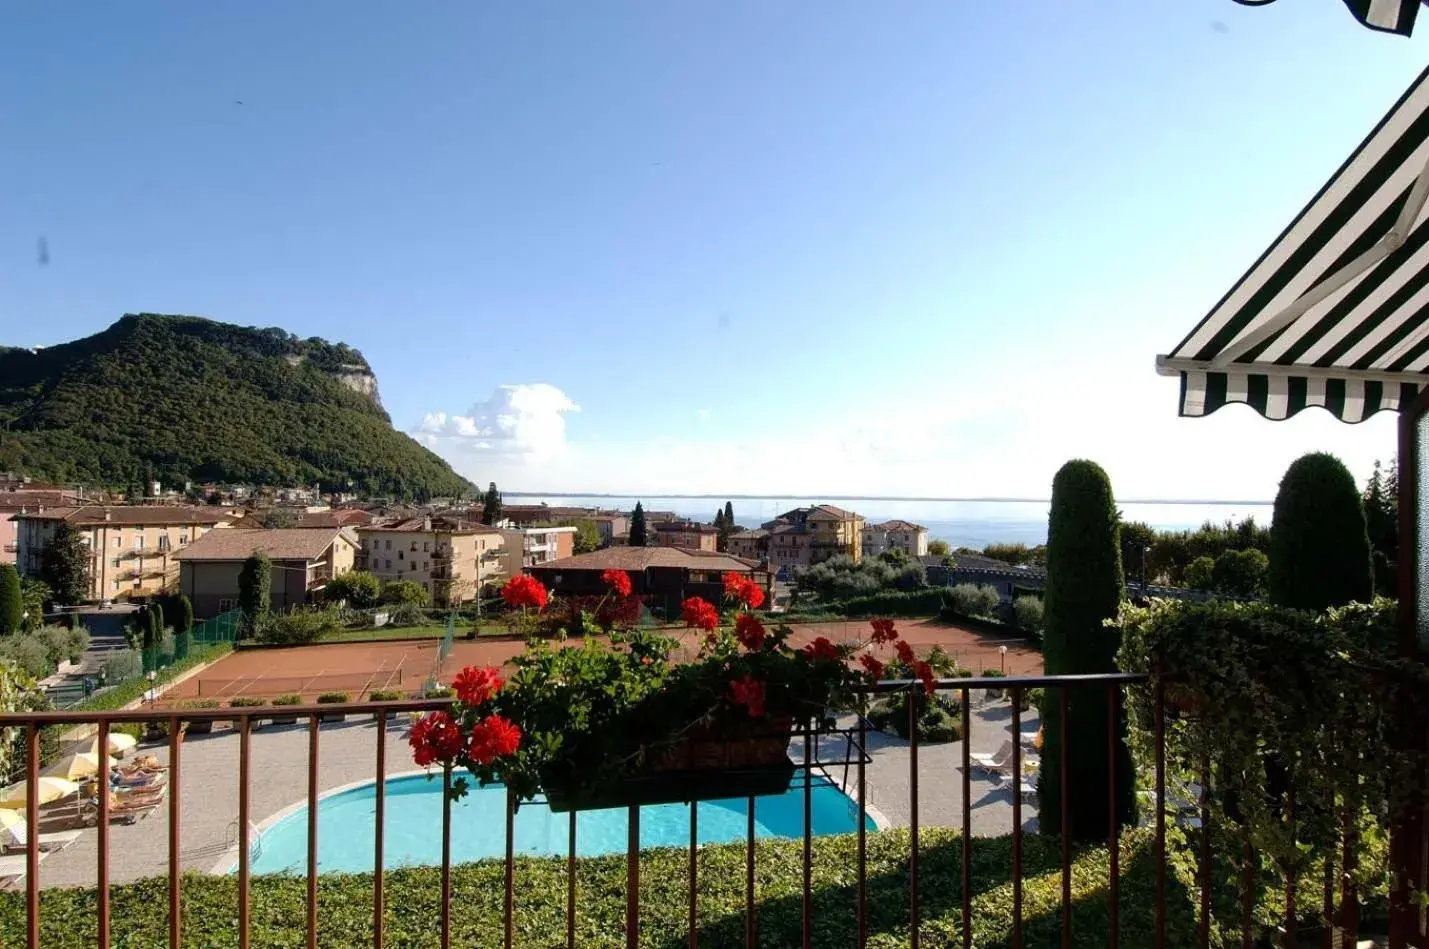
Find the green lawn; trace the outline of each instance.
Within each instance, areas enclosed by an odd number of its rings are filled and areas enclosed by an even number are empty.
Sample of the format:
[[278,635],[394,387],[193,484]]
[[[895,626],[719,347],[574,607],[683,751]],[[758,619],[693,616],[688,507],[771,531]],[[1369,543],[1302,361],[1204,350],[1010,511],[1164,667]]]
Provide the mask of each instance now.
[[[953,831],[926,827],[922,833],[919,866],[923,946],[961,945],[961,840]],[[856,837],[818,837],[813,844],[814,946],[845,947],[855,944]],[[760,841],[757,850],[757,916],[760,946],[783,947],[799,944],[802,903],[801,841]],[[869,834],[867,875],[870,946],[890,949],[908,944],[908,835],[904,830]],[[700,851],[699,922],[701,947],[744,946],[744,844],[707,846]],[[645,850],[641,863],[641,946],[671,949],[687,946],[687,851],[680,849]],[[515,942],[524,947],[564,945],[565,859],[518,858],[515,874]],[[577,944],[583,947],[624,946],[626,868],[623,857],[584,858],[578,862]],[[975,839],[971,878],[974,942],[980,949],[1010,946],[1012,918],[1011,839]],[[385,945],[415,949],[438,945],[440,874],[435,867],[386,873]],[[502,933],[503,869],[498,860],[455,867],[452,905],[454,946],[500,946]],[[1060,945],[1059,842],[1031,835],[1024,837],[1024,944],[1028,949]],[[371,946],[371,875],[331,875],[319,879],[319,944],[325,947]],[[251,897],[253,946],[284,949],[304,943],[305,881],[300,875],[254,878]],[[236,947],[236,878],[193,875],[184,878],[184,946]],[[1121,945],[1146,946],[1153,943],[1154,842],[1145,831],[1128,831],[1122,848],[1120,897]],[[138,949],[167,946],[166,883],[161,877],[112,888],[113,944]],[[1073,944],[1081,948],[1106,945],[1108,855],[1105,848],[1087,848],[1075,854],[1073,878]],[[86,949],[96,943],[94,891],[74,889],[43,891],[41,944],[50,949]],[[1167,872],[1167,947],[1195,945],[1195,895],[1182,874]],[[0,892],[0,945],[24,943],[24,892]]]

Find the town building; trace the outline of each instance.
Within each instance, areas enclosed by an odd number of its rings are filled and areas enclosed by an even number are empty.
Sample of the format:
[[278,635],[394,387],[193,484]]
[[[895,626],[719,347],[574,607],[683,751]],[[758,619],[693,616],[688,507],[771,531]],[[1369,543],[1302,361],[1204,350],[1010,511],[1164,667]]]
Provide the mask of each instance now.
[[550,562],[571,557],[574,553],[574,539],[578,529],[572,526],[544,526],[521,528],[502,528],[505,544],[503,553],[504,572],[507,577],[514,576],[528,567],[543,565]]
[[717,551],[718,531],[714,526],[687,521],[666,521],[654,525],[650,532],[649,538],[654,546],[686,548],[696,550]]
[[570,525],[589,523],[595,527],[602,547],[616,542],[616,538],[628,535],[629,525],[629,514],[625,512],[585,507],[560,507],[538,504],[534,505],[503,505],[501,517],[504,526],[516,528],[549,525]]
[[896,519],[885,522],[865,525],[862,530],[862,556],[873,557],[891,550],[899,550],[911,558],[923,557],[928,554],[928,528],[903,520]]
[[762,562],[769,560],[770,531],[762,528],[739,531],[731,535],[728,540],[728,553],[739,558]]
[[326,511],[305,513],[298,517],[296,526],[302,528],[332,527],[337,528],[344,527],[355,528],[373,523],[375,519],[374,515],[366,510],[350,508],[348,509],[333,509]]
[[864,519],[857,514],[829,504],[790,510],[761,526],[769,532],[768,547],[770,567],[777,572],[786,574],[794,568],[821,562],[835,556],[846,555],[857,561],[861,559]]
[[505,576],[504,539],[501,529],[458,518],[424,515],[383,526],[368,525],[356,528],[359,541],[357,568],[372,572],[385,582],[397,580],[416,582],[429,592],[436,604],[453,605],[470,601],[488,586],[499,582]]
[[261,552],[270,558],[270,607],[278,611],[312,602],[332,579],[353,570],[359,538],[348,528],[291,528],[211,531],[174,555],[179,564],[179,592],[189,598],[196,618],[209,618],[238,607],[239,576],[247,558]]
[[64,522],[74,529],[91,550],[89,600],[104,600],[146,597],[172,592],[177,586],[180,573],[176,553],[215,528],[230,527],[239,517],[221,508],[141,505],[88,505],[38,509],[14,516],[18,529],[18,567],[26,576],[40,576],[44,554],[59,525]]
[[39,509],[81,505],[85,503],[82,492],[74,491],[58,485],[34,482],[24,478],[0,475],[0,564],[18,564],[18,525],[14,519],[16,515]]
[[632,583],[632,594],[644,598],[648,607],[659,610],[666,619],[679,617],[682,601],[695,595],[717,605],[724,597],[723,576],[727,571],[749,576],[768,591],[771,585],[771,575],[757,563],[721,553],[673,547],[613,547],[559,560],[525,570],[558,595],[603,596],[609,588],[601,577],[606,569],[616,569],[628,572]]

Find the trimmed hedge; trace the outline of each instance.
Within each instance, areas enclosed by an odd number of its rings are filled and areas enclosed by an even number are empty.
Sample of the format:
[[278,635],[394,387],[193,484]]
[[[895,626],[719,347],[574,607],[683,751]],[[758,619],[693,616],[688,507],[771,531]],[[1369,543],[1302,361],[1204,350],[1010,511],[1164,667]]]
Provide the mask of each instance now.
[[[813,839],[813,945],[844,947],[856,943],[856,837],[846,835]],[[799,945],[802,908],[801,840],[760,840],[756,848],[757,924],[761,946]],[[959,945],[961,924],[961,842],[955,831],[925,826],[920,848],[921,933],[925,946]],[[908,833],[887,830],[867,837],[869,947],[889,949],[908,945]],[[744,843],[702,847],[699,856],[700,946],[744,946]],[[650,849],[641,855],[641,945],[666,949],[687,945],[687,850]],[[517,858],[514,890],[516,945],[524,947],[564,944],[565,858]],[[616,856],[578,860],[576,943],[583,947],[624,947],[626,859]],[[385,944],[396,949],[436,946],[439,941],[440,869],[428,868],[389,870],[385,875]],[[974,944],[985,949],[1010,945],[1012,921],[1011,838],[975,838],[971,874]],[[452,876],[452,945],[499,945],[502,928],[503,863],[493,860],[455,867]],[[1023,837],[1023,934],[1026,947],[1058,946],[1060,930],[1059,840],[1032,834]],[[304,943],[306,882],[301,875],[255,876],[250,899],[253,949],[284,949]],[[1130,831],[1122,838],[1119,913],[1122,945],[1143,947],[1154,942],[1155,870],[1153,838],[1144,831]],[[188,874],[183,881],[184,945],[217,949],[236,946],[237,881],[234,877]],[[319,944],[325,947],[371,946],[372,879],[368,874],[324,874],[319,879]],[[159,877],[111,887],[113,944],[134,947],[167,947],[167,882]],[[1108,854],[1102,847],[1079,849],[1073,864],[1073,946],[1102,947],[1106,941]],[[41,944],[52,949],[81,949],[96,944],[94,890],[52,889],[41,893]],[[1174,867],[1167,874],[1167,947],[1192,947],[1196,941],[1196,893],[1185,871]],[[24,892],[0,892],[0,944],[22,943],[25,924]]]
[[1270,601],[1278,606],[1317,611],[1354,602],[1368,602],[1374,597],[1372,563],[1364,506],[1352,475],[1335,456],[1324,453],[1310,453],[1293,462],[1282,479],[1274,505],[1267,583]]

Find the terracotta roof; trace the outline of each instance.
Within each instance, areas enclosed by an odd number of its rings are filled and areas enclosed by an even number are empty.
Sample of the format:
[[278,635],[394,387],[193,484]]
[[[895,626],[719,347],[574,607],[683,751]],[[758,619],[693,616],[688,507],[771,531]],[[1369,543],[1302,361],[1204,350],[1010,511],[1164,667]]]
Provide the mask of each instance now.
[[41,520],[62,520],[74,526],[100,526],[107,523],[124,526],[203,524],[214,525],[233,520],[233,515],[219,509],[176,506],[138,505],[84,505],[86,506],[46,508],[19,516]]
[[226,561],[245,560],[255,552],[261,551],[274,560],[313,560],[318,558],[341,536],[356,544],[351,532],[336,528],[287,528],[283,529],[233,530],[215,530],[207,533],[173,555],[177,561]]
[[371,532],[433,532],[470,534],[481,533],[499,533],[501,529],[470,520],[443,515],[424,516],[410,518],[391,524],[365,526],[359,525],[358,530],[364,533]]
[[0,511],[16,512],[21,511],[34,511],[41,507],[48,508],[71,507],[76,506],[77,498],[70,493],[20,492],[0,491]]
[[757,568],[758,562],[723,553],[700,551],[677,547],[611,547],[589,553],[547,562],[531,569],[547,571],[556,570],[601,570],[614,568],[630,571],[638,571],[653,567],[744,572]]
[[315,528],[353,526],[361,526],[370,523],[373,519],[373,515],[362,509],[342,509],[322,512],[304,514],[297,520],[297,527],[304,528]]
[[821,504],[813,507],[810,511],[809,516],[813,517],[820,514],[831,516],[843,520],[847,520],[859,518],[857,514],[829,504]]
[[895,519],[881,523],[868,525],[867,529],[886,531],[909,532],[924,532],[928,528],[900,519]]
[[713,534],[718,534],[718,529],[711,525],[686,522],[663,522],[654,525],[653,529],[658,532]]

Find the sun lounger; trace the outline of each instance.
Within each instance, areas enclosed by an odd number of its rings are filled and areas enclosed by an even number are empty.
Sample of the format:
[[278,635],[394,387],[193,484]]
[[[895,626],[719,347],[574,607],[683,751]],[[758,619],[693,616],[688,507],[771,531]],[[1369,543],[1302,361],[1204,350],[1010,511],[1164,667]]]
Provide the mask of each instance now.
[[[27,873],[28,858],[24,855],[11,855],[7,856],[0,856],[0,885],[11,884],[26,877]],[[38,856],[41,861],[45,858],[46,853],[42,851]]]
[[973,768],[994,773],[999,773],[1008,769],[1011,763],[1013,751],[1013,742],[1009,739],[993,754],[977,752],[970,752],[969,757]]
[[[58,853],[74,843],[82,835],[80,830],[67,830],[39,834],[38,843],[41,853]],[[0,852],[11,854],[24,853],[28,848],[28,836],[17,832],[18,828],[12,828],[6,832]]]

